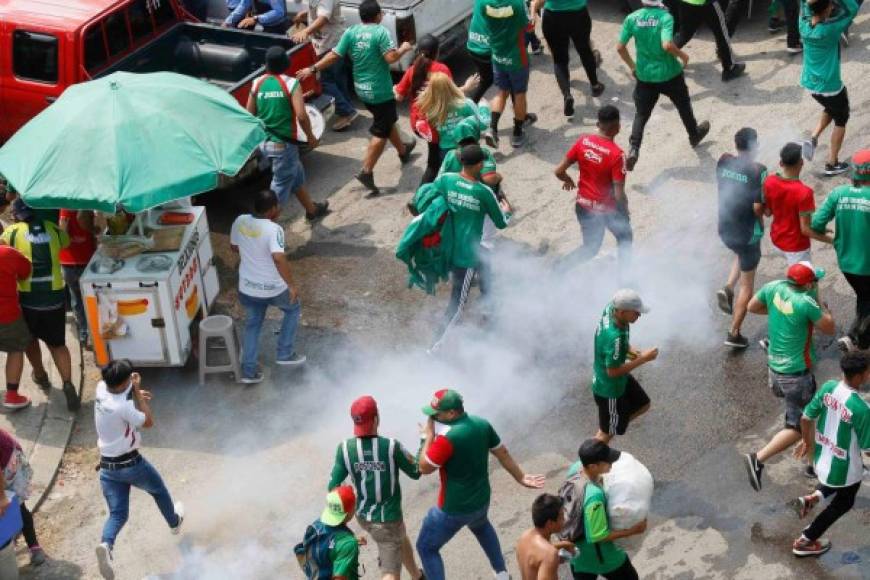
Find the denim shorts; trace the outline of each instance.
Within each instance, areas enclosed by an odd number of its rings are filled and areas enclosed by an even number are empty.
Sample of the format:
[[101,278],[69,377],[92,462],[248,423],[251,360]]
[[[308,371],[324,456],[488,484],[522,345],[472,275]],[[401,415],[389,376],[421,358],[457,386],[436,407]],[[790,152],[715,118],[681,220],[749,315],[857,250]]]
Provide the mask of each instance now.
[[304,184],[305,178],[305,172],[299,157],[297,144],[272,141],[265,141],[260,146],[260,152],[271,162],[272,176],[270,188],[278,197],[279,205],[283,206],[288,200],[291,193],[295,194]]
[[494,83],[499,89],[515,94],[527,93],[529,78],[529,67],[527,66],[517,70],[510,70],[502,69],[497,65],[493,63]]
[[800,431],[800,423],[804,408],[812,399],[816,391],[816,383],[813,373],[808,370],[801,373],[789,374],[777,373],[769,368],[769,385],[775,396],[784,399],[786,407],[785,412],[785,427],[793,430]]

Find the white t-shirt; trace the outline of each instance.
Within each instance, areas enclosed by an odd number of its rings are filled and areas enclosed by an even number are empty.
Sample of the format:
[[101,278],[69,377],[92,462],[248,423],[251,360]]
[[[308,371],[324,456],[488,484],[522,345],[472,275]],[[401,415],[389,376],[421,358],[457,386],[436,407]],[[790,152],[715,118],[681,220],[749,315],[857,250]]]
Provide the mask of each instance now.
[[100,381],[97,386],[95,400],[95,422],[100,453],[104,457],[115,457],[123,455],[139,448],[141,443],[141,436],[138,429],[146,422],[146,415],[137,409],[133,400],[128,398],[132,388],[132,382],[121,394],[110,393],[104,381]]
[[287,285],[279,273],[273,259],[272,253],[285,253],[284,232],[282,227],[268,219],[258,218],[249,214],[244,214],[235,219],[231,229],[230,244],[238,246],[241,259],[239,269],[239,292],[252,297],[263,298],[272,298],[287,290]]
[[308,0],[308,24],[313,23],[318,17],[323,16],[329,19],[327,23],[312,35],[312,40],[317,56],[319,57],[334,48],[338,43],[344,31],[343,20],[341,16],[341,8],[339,0]]

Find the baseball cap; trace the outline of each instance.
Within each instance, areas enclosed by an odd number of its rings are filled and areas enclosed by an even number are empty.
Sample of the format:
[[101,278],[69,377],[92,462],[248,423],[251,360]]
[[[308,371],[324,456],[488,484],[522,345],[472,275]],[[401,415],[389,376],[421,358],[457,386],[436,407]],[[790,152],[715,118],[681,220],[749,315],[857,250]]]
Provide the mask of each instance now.
[[433,416],[437,413],[447,411],[459,409],[463,406],[463,398],[457,391],[450,389],[442,389],[435,392],[429,405],[422,408],[423,413],[429,416]]
[[376,401],[373,397],[367,395],[358,398],[351,404],[350,414],[354,424],[354,435],[358,437],[372,434],[375,420],[378,415],[378,409]]
[[820,268],[815,268],[809,261],[802,261],[790,266],[787,271],[787,276],[789,280],[798,285],[802,286],[822,279],[825,275],[825,271]]
[[341,524],[349,514],[353,512],[355,508],[355,496],[354,487],[347,485],[343,485],[335,488],[327,494],[326,501],[326,506],[319,519],[325,524],[329,526],[336,526]]
[[463,166],[471,166],[480,163],[484,160],[484,155],[480,146],[476,144],[470,144],[463,147],[460,152],[460,160]]
[[870,149],[864,149],[854,153],[852,160],[852,176],[853,180],[862,181],[870,181]]
[[642,4],[646,6],[664,6],[663,1],[661,0],[642,0]]
[[640,313],[645,313],[649,312],[649,308],[643,304],[643,301],[637,292],[631,289],[621,289],[617,291],[612,300],[613,308],[620,310],[625,310],[634,311]]
[[602,462],[614,464],[619,458],[622,452],[611,448],[600,440],[592,438],[587,440],[582,443],[578,451],[578,455],[583,465],[587,465]]

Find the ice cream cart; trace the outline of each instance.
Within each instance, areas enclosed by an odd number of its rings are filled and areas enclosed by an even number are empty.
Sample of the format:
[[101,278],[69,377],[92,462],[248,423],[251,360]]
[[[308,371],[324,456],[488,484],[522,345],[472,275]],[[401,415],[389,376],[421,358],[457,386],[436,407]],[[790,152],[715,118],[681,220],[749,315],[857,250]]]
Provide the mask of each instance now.
[[[153,209],[138,215],[129,233],[144,233],[150,240],[159,239],[164,242],[137,255],[109,260],[102,249],[94,255],[80,281],[96,363],[102,365],[113,359],[128,358],[137,366],[184,366],[193,348],[198,322],[207,315],[219,291],[219,285],[204,207],[188,206]],[[176,223],[170,225],[165,218],[171,215]]]

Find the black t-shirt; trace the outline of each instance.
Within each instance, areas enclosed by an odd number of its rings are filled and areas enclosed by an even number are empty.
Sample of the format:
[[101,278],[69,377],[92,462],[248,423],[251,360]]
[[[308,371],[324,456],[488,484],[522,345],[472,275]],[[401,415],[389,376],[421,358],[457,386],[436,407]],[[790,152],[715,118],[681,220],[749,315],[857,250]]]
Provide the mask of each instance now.
[[749,243],[753,236],[757,218],[753,210],[753,203],[762,203],[762,184],[767,172],[766,167],[759,163],[727,153],[722,155],[717,164],[716,175],[718,187],[718,229],[721,240],[726,244],[743,245]]

